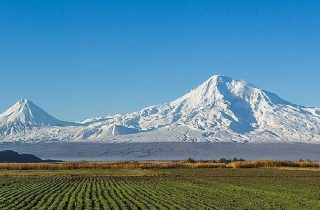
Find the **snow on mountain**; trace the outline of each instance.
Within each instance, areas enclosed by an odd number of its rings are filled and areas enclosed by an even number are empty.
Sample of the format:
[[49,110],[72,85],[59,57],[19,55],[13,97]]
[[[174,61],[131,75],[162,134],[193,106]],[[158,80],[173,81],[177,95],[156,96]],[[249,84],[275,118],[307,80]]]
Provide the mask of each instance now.
[[[20,101],[6,112],[0,115],[0,139],[13,140],[20,139],[27,141],[31,140],[44,141],[58,140],[69,141],[94,141],[127,142],[170,141],[224,141],[247,142],[305,142],[320,143],[320,108],[311,108],[295,105],[284,100],[272,93],[260,89],[246,82],[219,75],[215,75],[195,89],[174,101],[160,105],[151,106],[134,113],[105,117],[93,118],[71,125],[58,120],[52,117],[39,108],[33,108],[31,116],[26,108],[24,112],[19,112],[21,105],[25,101]],[[21,139],[18,132],[8,132],[6,125],[11,122],[20,122],[24,125],[33,125],[39,127],[35,130],[28,130]],[[36,107],[30,101],[28,106]]]
[[33,128],[37,128],[53,126],[66,126],[77,125],[74,123],[64,122],[53,117],[27,99],[21,99],[6,111],[0,115],[0,135],[5,136],[14,134],[18,134],[22,132],[26,132],[28,130],[32,130]]

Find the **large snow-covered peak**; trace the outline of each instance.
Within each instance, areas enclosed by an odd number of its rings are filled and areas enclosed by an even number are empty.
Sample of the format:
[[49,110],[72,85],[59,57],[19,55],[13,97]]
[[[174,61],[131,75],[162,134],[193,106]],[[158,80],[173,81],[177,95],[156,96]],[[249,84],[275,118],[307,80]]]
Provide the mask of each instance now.
[[1,114],[0,115],[0,126],[6,126],[4,125],[11,126],[25,126],[29,127],[36,126],[61,126],[73,124],[71,123],[65,122],[57,119],[47,113],[42,109],[29,100],[27,99],[20,99],[12,106],[7,110]]
[[[186,126],[192,129],[200,130],[202,132],[216,133],[223,130],[232,132],[242,135],[246,135],[254,131],[263,130],[273,132],[276,137],[278,134],[279,130],[290,130],[295,124],[312,124],[308,121],[319,121],[319,118],[310,112],[306,113],[305,108],[285,101],[275,94],[263,90],[242,80],[239,80],[219,75],[214,75],[200,85],[183,96],[171,102],[160,105],[148,107],[138,112],[121,117],[116,121],[128,127],[132,126],[142,130],[153,130],[169,126]],[[283,118],[283,113],[288,113],[290,112],[297,117],[291,117],[285,120]],[[296,128],[291,131],[297,132]],[[287,125],[289,120],[292,121]]]
[[239,80],[235,79],[225,76],[218,75],[214,75],[195,89],[192,90],[188,93],[182,97],[176,100],[171,103],[173,105],[177,105],[183,103],[188,103],[189,106],[202,107],[208,105],[212,105],[227,101],[231,102],[235,100],[237,101],[241,100],[248,103],[255,103],[259,100],[264,100],[270,103],[277,104],[281,103],[284,104],[288,104],[288,103],[276,95],[267,91],[258,88],[251,84],[250,84],[243,80]]

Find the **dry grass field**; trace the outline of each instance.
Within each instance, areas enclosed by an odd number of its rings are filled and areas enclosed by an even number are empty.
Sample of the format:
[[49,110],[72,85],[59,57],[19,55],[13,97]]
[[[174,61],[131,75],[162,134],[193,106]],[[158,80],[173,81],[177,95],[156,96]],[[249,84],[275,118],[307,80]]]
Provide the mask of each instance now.
[[285,167],[292,168],[320,168],[319,162],[314,162],[309,160],[289,161],[265,160],[251,161],[237,160],[230,160],[222,159],[218,161],[196,161],[192,159],[189,159],[185,161],[140,161],[96,162],[83,161],[75,162],[42,163],[0,163],[0,170],[64,170],[87,169],[159,169],[182,168],[281,168]]

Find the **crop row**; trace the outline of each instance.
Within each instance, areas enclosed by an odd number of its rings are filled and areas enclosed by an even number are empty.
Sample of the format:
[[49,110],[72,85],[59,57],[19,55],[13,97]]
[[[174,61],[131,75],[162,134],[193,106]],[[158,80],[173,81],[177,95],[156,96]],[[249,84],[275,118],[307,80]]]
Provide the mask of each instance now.
[[208,201],[208,196],[200,193],[185,191],[176,186],[170,186],[170,181],[163,179],[156,179],[146,181],[142,179],[133,180],[129,178],[86,177],[35,177],[27,178],[17,177],[15,178],[2,178],[0,182],[1,187],[0,194],[0,209],[6,210],[11,209],[19,209],[23,210],[30,209],[45,209],[51,210],[56,209],[60,210],[83,209],[89,210],[90,209],[150,209],[184,209],[197,208],[203,209],[208,208],[213,209],[216,207]]
[[320,209],[319,195],[320,185],[320,180],[317,172],[312,172],[268,170],[216,170],[178,171],[174,170],[177,176],[147,176],[135,177],[125,176],[121,177],[91,176],[40,176],[0,177],[0,210],[20,209],[25,210],[29,209],[40,210],[69,210],[112,209],[116,210],[127,209],[151,209],[155,210],[160,209],[310,209]]

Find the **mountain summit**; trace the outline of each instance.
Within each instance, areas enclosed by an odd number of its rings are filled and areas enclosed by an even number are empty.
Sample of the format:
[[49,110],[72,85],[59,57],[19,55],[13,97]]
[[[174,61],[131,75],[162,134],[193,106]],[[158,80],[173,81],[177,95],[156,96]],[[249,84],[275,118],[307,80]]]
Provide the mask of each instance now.
[[214,75],[202,84],[181,97],[171,102],[159,105],[151,106],[134,113],[89,119],[85,121],[80,125],[67,126],[71,124],[63,122],[54,118],[27,100],[21,100],[0,116],[0,139],[16,140],[19,133],[19,128],[16,133],[8,132],[8,123],[37,126],[38,130],[30,129],[24,133],[23,139],[27,141],[30,139],[51,141],[51,139],[80,141],[87,140],[121,142],[173,141],[224,141],[247,142],[305,142],[320,143],[320,108],[308,108],[290,103],[282,99],[277,95],[261,89],[244,81],[218,75]]

